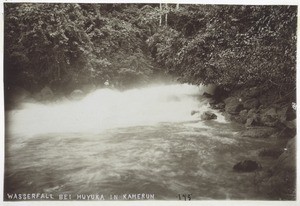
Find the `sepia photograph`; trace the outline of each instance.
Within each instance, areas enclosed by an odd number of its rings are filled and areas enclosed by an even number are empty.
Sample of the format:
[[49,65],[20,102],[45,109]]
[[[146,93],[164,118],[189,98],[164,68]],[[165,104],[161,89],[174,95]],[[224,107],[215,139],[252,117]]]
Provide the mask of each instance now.
[[4,135],[3,190],[3,202],[8,202],[98,201],[139,201],[143,204],[150,201],[174,201],[178,202],[224,200],[297,202],[296,135],[296,104],[297,5],[208,4],[161,1],[157,3],[63,2],[8,2],[3,2],[3,31]]

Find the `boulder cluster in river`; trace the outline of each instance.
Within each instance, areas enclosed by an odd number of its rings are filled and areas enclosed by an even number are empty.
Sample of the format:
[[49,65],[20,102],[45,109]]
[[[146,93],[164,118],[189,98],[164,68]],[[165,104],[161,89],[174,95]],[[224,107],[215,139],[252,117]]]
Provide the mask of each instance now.
[[[267,90],[257,86],[250,88],[242,88],[236,89],[230,92],[226,91],[221,88],[217,88],[214,95],[204,93],[203,96],[209,98],[211,108],[222,112],[227,121],[233,121],[245,125],[245,129],[238,134],[244,138],[262,138],[280,142],[276,148],[258,148],[257,156],[257,160],[243,159],[232,166],[234,172],[256,172],[258,177],[257,183],[261,191],[267,191],[270,196],[281,199],[295,199],[296,183],[296,110],[292,107],[295,100],[295,91],[288,94],[279,94],[273,90]],[[262,158],[272,158],[269,160],[274,162],[273,166],[265,168],[258,161]],[[204,115],[204,119],[208,120],[207,116],[212,116],[213,112],[208,115]]]

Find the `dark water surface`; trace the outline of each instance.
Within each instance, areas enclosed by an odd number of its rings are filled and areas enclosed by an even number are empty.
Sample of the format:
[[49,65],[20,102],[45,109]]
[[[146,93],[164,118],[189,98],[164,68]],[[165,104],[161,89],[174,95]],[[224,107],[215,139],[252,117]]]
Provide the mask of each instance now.
[[[36,136],[26,140],[16,137],[7,141],[5,182],[6,192],[17,193],[49,193],[56,194],[65,193],[74,195],[79,194],[105,194],[103,195],[137,193],[155,194],[155,199],[177,199],[179,194],[192,194],[192,199],[268,199],[267,195],[259,191],[255,179],[255,173],[236,173],[231,169],[235,163],[246,158],[257,158],[257,149],[270,146],[270,142],[262,140],[244,139],[233,133],[240,129],[229,124],[215,122],[197,127],[200,122],[186,122],[184,123],[164,123],[154,126],[144,126],[115,129],[99,134],[87,135],[73,133]],[[264,164],[269,164],[267,160]]]

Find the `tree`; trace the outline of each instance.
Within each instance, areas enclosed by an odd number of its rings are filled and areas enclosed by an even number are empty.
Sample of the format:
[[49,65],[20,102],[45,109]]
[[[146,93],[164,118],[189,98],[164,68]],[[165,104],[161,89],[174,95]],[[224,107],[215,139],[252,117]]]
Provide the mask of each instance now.
[[169,17],[168,28],[164,28],[150,38],[148,42],[154,58],[172,74],[176,76],[183,82],[187,82],[195,84],[241,85],[267,84],[283,89],[287,89],[295,86],[296,40],[296,7],[292,6],[254,6],[182,5],[180,9],[170,10]]

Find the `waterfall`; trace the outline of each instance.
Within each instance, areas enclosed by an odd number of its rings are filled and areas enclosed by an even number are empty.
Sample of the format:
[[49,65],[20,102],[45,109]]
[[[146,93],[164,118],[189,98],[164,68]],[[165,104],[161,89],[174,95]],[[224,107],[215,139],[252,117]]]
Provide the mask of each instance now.
[[123,91],[120,91],[106,88],[104,89],[99,89],[88,94],[82,100],[68,100],[52,103],[23,103],[22,109],[8,112],[8,130],[9,134],[20,135],[33,135],[51,133],[98,133],[106,129],[121,127],[148,125],[152,125],[163,122],[176,122],[196,120],[198,115],[191,115],[191,110],[203,110],[208,108],[207,104],[201,103],[201,95],[207,87],[184,84],[175,84],[173,85],[161,85]]

